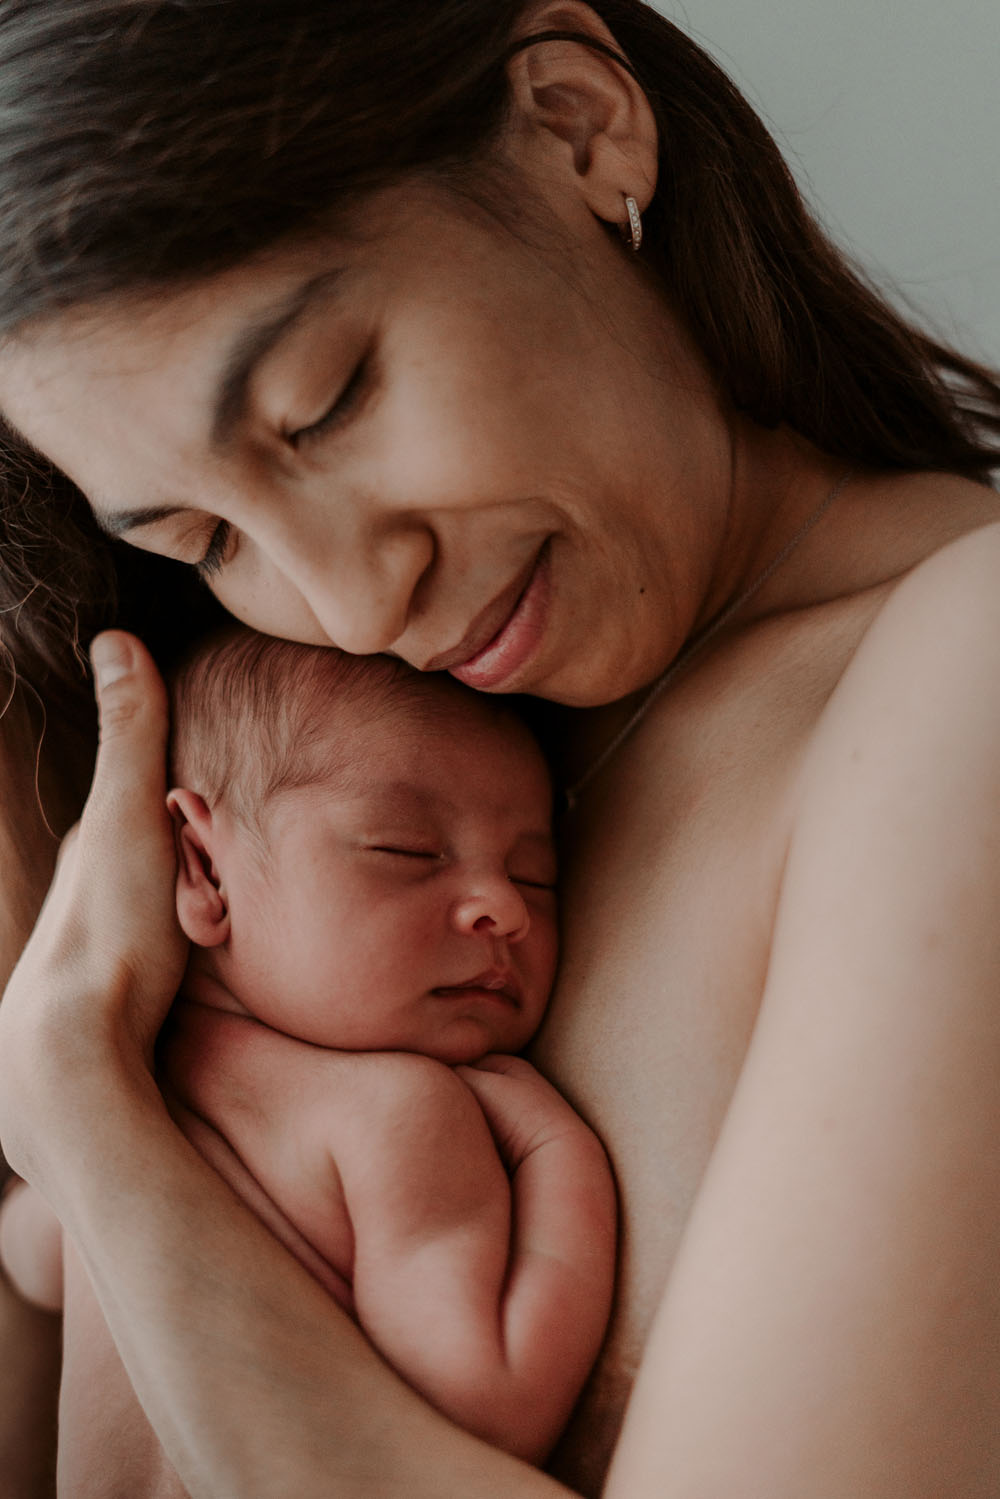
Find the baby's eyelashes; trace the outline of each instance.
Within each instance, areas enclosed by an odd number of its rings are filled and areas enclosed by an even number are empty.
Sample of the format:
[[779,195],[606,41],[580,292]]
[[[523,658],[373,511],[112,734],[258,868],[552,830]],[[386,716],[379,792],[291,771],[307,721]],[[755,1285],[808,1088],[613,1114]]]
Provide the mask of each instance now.
[[402,858],[431,860],[438,861],[443,860],[444,855],[437,850],[420,848],[377,844],[369,846],[370,851]]

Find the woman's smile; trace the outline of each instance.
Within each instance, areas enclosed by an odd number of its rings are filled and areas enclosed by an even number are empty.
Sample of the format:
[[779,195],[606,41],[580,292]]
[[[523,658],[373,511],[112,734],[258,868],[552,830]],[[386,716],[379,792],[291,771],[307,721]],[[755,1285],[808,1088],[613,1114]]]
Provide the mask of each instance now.
[[533,560],[526,579],[523,574],[483,612],[461,644],[455,650],[428,663],[427,670],[447,669],[459,680],[481,690],[501,689],[535,654],[545,633],[550,595],[549,541],[547,540]]

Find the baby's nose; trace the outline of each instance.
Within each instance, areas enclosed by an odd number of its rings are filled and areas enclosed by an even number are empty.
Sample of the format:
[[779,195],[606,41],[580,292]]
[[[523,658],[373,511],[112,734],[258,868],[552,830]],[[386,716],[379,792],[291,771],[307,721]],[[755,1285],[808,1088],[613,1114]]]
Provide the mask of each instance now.
[[454,923],[460,931],[478,933],[517,942],[526,936],[530,926],[530,916],[521,892],[505,877],[481,885],[473,892],[461,898],[456,904],[453,914]]

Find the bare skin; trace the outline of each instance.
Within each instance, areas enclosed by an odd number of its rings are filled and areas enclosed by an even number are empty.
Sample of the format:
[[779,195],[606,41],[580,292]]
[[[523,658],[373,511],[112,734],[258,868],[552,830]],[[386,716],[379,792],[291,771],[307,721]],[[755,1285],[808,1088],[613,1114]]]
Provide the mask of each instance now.
[[[732,1493],[770,1499],[987,1499],[1000,1484],[998,1322],[1000,1054],[996,904],[1000,898],[1000,617],[995,494],[949,477],[859,475],[738,622],[675,683],[585,797],[570,832],[565,966],[534,1058],[605,1140],[620,1179],[624,1224],[619,1307],[583,1416],[565,1441],[558,1471],[580,1491],[622,1499],[694,1499]],[[170,918],[169,831],[161,822],[163,705],[142,656],[133,650],[103,698],[108,738],[82,834],[4,1005],[4,1141],[55,1204],[77,1240],[137,1391],[192,1496],[541,1496],[566,1490],[448,1426],[403,1388],[181,1140],[160,1106],[148,1069],[150,1043],[183,961]],[[593,466],[544,513],[556,578],[545,642],[512,685],[595,710],[572,728],[583,765],[622,715],[599,705],[652,679],[689,634],[750,583],[830,491],[844,467],[787,434],[756,431],[717,403],[673,316],[629,270],[617,274],[569,201],[613,224],[608,153],[564,153],[550,196],[600,266],[617,332],[585,360]],[[397,491],[359,492],[350,513],[358,563],[411,561],[425,587],[401,601],[398,572],[352,597],[346,625],[372,649],[392,643],[421,666],[469,625],[457,558],[514,557],[540,513],[512,498],[458,505],[437,471],[438,512],[415,529]],[[115,448],[122,495],[144,474],[150,499],[177,456],[190,524],[144,538],[162,548],[200,545],[224,509],[274,628],[333,630],[345,600],[314,559],[345,518],[320,506],[303,473],[294,523],[257,488],[252,507],[212,469],[214,509],[196,508],[197,442],[175,401],[172,434],[154,424]],[[52,365],[39,345],[21,360],[19,424],[95,495],[108,493],[111,445],[90,440],[96,413],[69,421],[94,372]],[[171,348],[154,340],[119,384],[107,363],[105,390],[138,403],[192,351],[176,323]],[[645,370],[618,405],[649,439],[632,467],[610,408],[630,363]],[[545,466],[527,423],[515,454],[495,430],[479,432],[487,457]],[[497,323],[488,376],[517,367],[503,321]],[[223,1301],[198,1273],[223,1255],[236,1288]],[[218,592],[249,618],[254,592],[223,570]],[[346,484],[358,475],[339,436],[322,467]],[[594,429],[603,429],[619,473],[619,505],[607,522],[611,482]],[[603,1491],[600,1478],[638,1365],[634,1398]],[[25,393],[32,370],[54,411],[51,430]],[[579,72],[547,101],[595,100]],[[248,1054],[234,1088],[254,1085],[255,1058]],[[669,334],[672,379],[653,355]],[[32,1101],[42,1087],[55,1101],[42,1119]],[[429,535],[445,574],[426,573]],[[573,339],[551,357],[584,359]]]
[[55,1491],[56,1408],[60,1361],[60,1328],[59,1319],[26,1304],[4,1280],[0,1280],[0,1346],[4,1351],[0,1384],[3,1416],[0,1428],[0,1468],[13,1499],[51,1499]]
[[[962,639],[941,642],[941,621],[981,634],[993,604],[987,584],[1000,552],[991,494],[949,481],[908,479],[872,484],[863,479],[785,574],[788,593],[829,580],[811,609],[790,606],[719,644],[666,698],[577,816],[589,823],[567,895],[576,918],[561,994],[576,977],[572,1008],[559,998],[535,1054],[603,1134],[619,1174],[625,1224],[619,1310],[582,1417],[563,1446],[559,1471],[582,1492],[595,1493],[663,1284],[675,1325],[661,1318],[652,1345],[667,1383],[694,1346],[722,1344],[693,1395],[676,1385],[671,1400],[688,1408],[665,1442],[663,1395],[652,1420],[631,1423],[610,1492],[697,1493],[698,1469],[682,1438],[695,1415],[707,1426],[736,1410],[745,1418],[727,1449],[701,1439],[735,1483],[735,1466],[753,1457],[773,1492],[792,1495],[808,1461],[815,1493],[843,1493],[865,1478],[881,1494],[988,1494],[995,1484],[997,1455],[988,1432],[997,1392],[992,1339],[992,1157],[977,1132],[991,1126],[992,994],[970,983],[939,1019],[926,995],[921,1026],[911,1025],[914,974],[904,970],[904,1014],[864,1032],[865,1086],[846,1089],[863,1141],[829,1128],[831,1104],[815,1109],[826,1057],[815,1056],[807,1090],[784,1056],[784,1026],[795,1058],[811,1030],[829,1047],[833,1098],[846,1087],[840,1052],[854,1043],[841,1018],[849,988],[836,975],[836,956],[871,938],[872,885],[861,883],[831,942],[804,914],[780,935],[789,987],[815,995],[807,1029],[779,989],[768,1033],[758,1012],[786,858],[813,818],[846,818],[856,798],[831,796],[827,762],[848,767],[859,758],[839,753],[842,735],[858,738],[860,763],[875,758],[872,699],[917,679],[916,724],[890,717],[881,731],[893,738],[894,780],[915,772],[912,747],[938,723],[944,689],[969,702],[970,683],[941,681],[927,643],[912,657],[905,647],[921,623],[949,667],[968,662]],[[804,1449],[755,1451],[753,1397],[794,1404],[780,1357],[763,1357],[781,1332],[792,1347],[837,1349],[810,1372],[814,1384],[830,1381],[820,1419],[814,1394],[794,1410]],[[740,1304],[744,1272],[767,1291],[768,1329],[740,1328],[759,1378],[719,1392],[734,1320],[716,1305],[726,1292]],[[845,1360],[855,1376],[867,1369],[872,1422],[889,1435],[873,1457],[871,1445],[838,1448],[840,1466],[829,1469],[831,1437],[841,1442],[845,1414],[835,1401],[853,1398],[836,1375]],[[853,592],[828,571],[832,541],[859,534],[897,534],[888,575],[867,584],[854,564]],[[877,822],[822,862],[823,882],[853,876],[853,858],[878,856]],[[926,901],[927,866],[900,859],[885,887],[919,905]],[[842,1248],[843,1223],[868,1225],[846,1294],[832,1295]],[[989,526],[906,577],[936,515],[942,546],[962,527]],[[956,1321],[952,1287],[936,1284],[930,1266],[944,1252],[977,1315]],[[628,940],[629,927],[653,922],[672,955],[668,969]],[[729,1171],[752,1187],[750,1209],[769,1190],[768,1220],[755,1235]],[[645,1469],[661,1451],[673,1474],[679,1448],[692,1469],[645,1489]],[[981,940],[980,909],[941,909],[965,941]],[[919,1434],[905,1411],[932,1401],[951,1416]],[[810,1182],[834,1196],[835,1223],[814,1202],[802,1217],[803,1191]],[[655,827],[666,895],[651,880],[647,841]],[[895,1199],[879,1201],[888,1181],[911,1203],[903,1222]],[[723,1121],[742,1106],[749,1117],[738,1133],[730,1122],[712,1159]],[[484,1458],[473,1465],[485,1493],[497,1476]],[[608,904],[608,870],[622,878],[622,900]],[[878,1356],[871,1346],[872,1295],[879,1297]],[[883,1255],[910,1268],[886,1285]],[[726,673],[740,674],[741,694],[717,692]],[[795,1130],[768,1123],[795,1104]],[[925,1181],[915,1168],[930,1152],[937,1168]],[[756,1026],[754,1071],[743,1065]],[[728,942],[705,944],[722,921]],[[832,1036],[817,1025],[821,1013],[834,1016]],[[762,1070],[766,1099],[749,1091]],[[929,1087],[939,1107],[919,1111]]]
[[[904,1229],[885,1221],[897,1198],[876,1211],[871,1196],[888,1179],[904,1197],[942,1119],[913,1118],[923,1068],[952,1066],[967,1041],[953,1012],[936,1015],[938,1056],[927,1056],[932,1033],[908,1034],[908,1013],[885,1010],[881,1036],[850,1035],[838,958],[860,941],[859,928],[896,917],[892,901],[861,876],[877,857],[876,816],[851,800],[850,761],[892,755],[892,776],[920,775],[911,743],[939,713],[925,652],[906,638],[921,606],[950,614],[963,573],[985,571],[1000,542],[995,525],[938,560],[926,585],[911,580],[895,603],[894,640],[881,610],[924,548],[940,481],[858,482],[795,565],[816,602],[770,615],[720,645],[671,691],[575,814],[567,902],[571,935],[557,1000],[532,1055],[597,1127],[615,1164],[623,1205],[619,1301],[606,1348],[555,1465],[582,1493],[597,1494],[664,1290],[647,1429],[635,1422],[610,1491],[656,1493],[645,1465],[652,1450],[670,1455],[659,1493],[698,1493],[714,1423],[746,1420],[719,1459],[716,1492],[791,1493],[802,1480],[801,1453],[754,1450],[753,1431],[785,1431],[773,1407],[785,1400],[788,1429],[812,1415],[811,1398],[787,1388],[802,1360],[790,1351],[828,1335],[854,1375],[863,1368],[871,1331],[848,1315],[877,1295],[879,1334],[900,1339],[870,1373],[872,1399],[906,1437],[875,1455],[827,1448],[839,1422],[830,1405],[803,1443],[813,1464],[809,1493],[987,1494],[996,1486],[998,1453],[986,1436],[998,1397],[993,1298],[979,1246],[962,1269],[977,1288],[984,1323],[960,1345],[978,1370],[976,1397],[930,1442],[920,1441],[905,1411],[929,1395],[957,1401],[965,1379],[939,1324],[945,1307],[926,1294],[945,1216],[948,1240],[997,1207],[995,1174],[988,1168],[971,1189],[960,1158],[943,1159],[934,1193]],[[936,939],[917,911],[932,901],[925,855],[906,870],[901,847],[890,866],[916,949]],[[936,509],[938,539],[997,517],[996,497],[948,484],[949,502]],[[845,1217],[868,1215],[850,1285],[834,1295],[843,1234],[825,1217],[840,1194]],[[876,703],[903,679],[927,697],[877,737],[871,733]],[[790,849],[815,862],[816,907],[791,907]],[[814,824],[844,818],[857,845],[810,847]],[[971,1119],[940,1099],[955,1134],[996,1108],[996,1093],[986,1080]],[[884,1255],[909,1254],[912,1275],[884,1300]],[[742,1346],[729,1319],[759,1296],[767,1326],[745,1328]],[[850,575],[826,567],[852,534],[862,539]],[[808,1091],[799,1068],[804,1027],[816,1035]],[[739,1479],[738,1463],[764,1458],[759,1490]],[[853,878],[855,903],[830,931],[844,881]],[[780,1327],[793,1267],[803,1299]],[[868,1075],[855,1085],[851,1046],[864,1047]],[[859,1111],[851,1134],[832,1127],[847,1107]],[[695,1395],[683,1384],[694,1361],[703,1372]],[[608,1009],[610,975],[628,1007]],[[763,1394],[749,1369],[778,1376]],[[772,1351],[782,1335],[788,1339],[786,1371]],[[719,1327],[718,1341],[703,1357],[708,1326]],[[764,979],[780,958],[781,988]],[[844,1404],[860,1399],[857,1388],[836,1390]],[[669,1411],[669,1436],[652,1438]],[[899,1317],[908,1294],[919,1313]],[[763,1029],[762,1002],[777,1018]],[[907,963],[896,982],[913,984]],[[803,1222],[803,1201],[818,1215]]]
[[[60,1363],[60,1325],[58,1319],[26,1303],[0,1274],[0,1471],[13,1499],[53,1499],[55,1478],[56,1417]],[[0,817],[0,867],[21,872],[21,879],[6,881],[0,905],[0,979],[5,983],[27,938],[53,873],[58,841],[41,816],[38,789],[49,819],[59,828],[71,821],[45,759],[36,761],[37,729],[27,705],[17,696],[6,707],[0,744],[0,779],[5,805],[17,808],[17,818]],[[7,1166],[0,1155],[0,1184],[7,1179]]]

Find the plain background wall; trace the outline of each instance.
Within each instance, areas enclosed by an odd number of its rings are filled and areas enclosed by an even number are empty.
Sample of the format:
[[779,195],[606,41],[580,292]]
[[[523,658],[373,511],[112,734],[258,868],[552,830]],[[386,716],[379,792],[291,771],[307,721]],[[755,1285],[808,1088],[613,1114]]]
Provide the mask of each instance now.
[[694,37],[727,71],[764,118],[828,229],[887,290],[894,290],[962,350],[1000,367],[1000,0],[685,0],[655,0],[657,8]]

